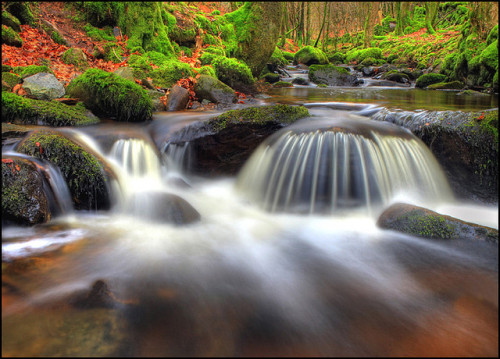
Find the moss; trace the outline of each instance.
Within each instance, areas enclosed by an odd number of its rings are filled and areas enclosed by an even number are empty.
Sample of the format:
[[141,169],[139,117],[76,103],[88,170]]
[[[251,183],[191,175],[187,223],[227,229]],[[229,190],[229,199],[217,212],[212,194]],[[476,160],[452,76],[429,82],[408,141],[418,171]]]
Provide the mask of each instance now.
[[196,69],[200,75],[207,75],[216,78],[215,70],[210,66],[203,66],[198,69]]
[[98,27],[109,26],[113,26],[117,24],[120,12],[124,10],[124,4],[119,2],[108,2],[88,1],[86,2],[82,2],[82,9],[86,19],[89,22],[93,25]]
[[294,56],[295,54],[291,52],[285,51],[283,49],[282,53],[283,57],[289,62],[292,62],[294,58]]
[[21,24],[26,24],[31,26],[35,25],[35,18],[30,8],[30,6],[36,5],[28,2],[15,1],[11,3],[9,7],[9,12],[19,20]]
[[496,40],[498,40],[498,24],[494,26],[488,35],[487,39],[486,40],[486,44],[489,45],[495,41]]
[[450,82],[441,82],[429,85],[428,87],[426,88],[431,90],[434,89],[461,89],[465,86],[464,85],[462,82],[458,81],[454,81]]
[[100,29],[91,25],[92,24],[86,24],[83,28],[86,33],[92,40],[97,41],[117,41],[112,33],[112,28],[108,26],[103,29]]
[[20,76],[16,75],[16,74],[8,72],[4,72],[3,74],[2,72],[2,82],[4,82],[11,88],[12,88],[17,84],[21,82],[21,80]]
[[284,56],[283,57],[282,51],[278,48],[276,46],[275,50],[272,55],[268,62],[268,64],[271,64],[273,68],[274,67],[282,67],[286,66],[288,62]]
[[358,63],[362,62],[366,58],[370,57],[374,59],[381,59],[382,57],[382,50],[379,48],[369,48],[365,49],[350,51],[346,54],[346,61],[349,63],[355,61]]
[[184,55],[184,56],[191,57],[192,55],[192,49],[188,47],[184,46],[180,46],[180,49]]
[[294,63],[300,63],[304,64],[308,66],[315,64],[328,64],[328,59],[325,53],[319,49],[312,46],[305,46],[295,53],[294,58]]
[[255,107],[228,111],[208,121],[208,125],[215,131],[220,131],[224,129],[229,125],[234,124],[245,123],[264,124],[270,122],[291,124],[301,118],[309,116],[308,110],[303,106],[292,106],[280,104],[267,106]]
[[14,31],[19,32],[21,31],[20,22],[17,18],[8,12],[4,10],[2,10],[2,25],[5,25],[12,28]]
[[246,93],[245,88],[254,84],[254,79],[251,71],[249,67],[244,63],[234,58],[230,58],[219,56],[212,61],[212,65],[214,69],[218,79],[232,88]]
[[12,67],[8,65],[2,64],[2,73],[4,72],[8,72],[12,71]]
[[406,223],[405,232],[411,234],[422,237],[437,239],[449,239],[454,237],[456,230],[451,224],[447,223],[446,219],[440,216],[436,216],[431,214],[424,214],[419,210],[413,210],[401,216],[400,220],[404,223]]
[[441,74],[431,73],[427,73],[429,74],[424,74],[417,79],[415,86],[419,88],[424,88],[432,84],[442,82],[446,80],[446,76]]
[[97,114],[116,118],[119,121],[130,121],[135,122],[149,120],[151,119],[153,106],[150,98],[142,87],[135,83],[112,73],[109,73],[99,69],[95,68],[87,70],[84,74],[79,76],[69,83],[66,90],[69,96],[80,98],[84,102],[87,107]]
[[70,64],[74,65],[77,69],[81,70],[87,68],[88,66],[87,58],[84,52],[79,48],[70,48],[64,52],[61,58],[62,62],[66,64]]
[[265,81],[270,83],[274,83],[278,82],[280,78],[279,74],[273,73],[268,73],[264,75],[261,78],[265,80]]
[[293,84],[290,82],[283,81],[279,81],[273,84],[274,89],[275,88],[292,87],[293,87]]
[[54,74],[54,73],[49,67],[44,65],[42,66],[32,65],[28,65],[30,66],[18,66],[13,68],[13,72],[17,74],[23,78],[23,79],[32,75],[43,72],[48,73]]
[[111,42],[109,42],[103,45],[104,55],[104,60],[109,61],[116,63],[120,63],[124,60],[122,60],[123,53],[122,49],[118,46],[118,44]]
[[202,65],[207,65],[212,64],[213,60],[217,57],[222,56],[212,53],[208,52],[204,52],[200,57],[199,59]]
[[23,43],[23,41],[19,35],[19,34],[14,31],[11,27],[5,26],[2,25],[2,43],[4,43],[11,46],[21,47]]
[[2,122],[9,122],[19,124],[48,125],[49,126],[83,126],[98,123],[99,121],[95,116],[89,115],[83,105],[69,106],[56,101],[47,101],[31,99],[22,97],[10,92],[2,93]]
[[196,29],[194,26],[183,29],[178,26],[177,26],[170,30],[169,31],[169,38],[174,41],[175,41],[180,44],[187,43],[193,43],[195,42],[196,34]]
[[76,209],[90,209],[99,208],[108,204],[107,179],[103,165],[99,161],[97,157],[76,143],[65,137],[62,134],[51,131],[42,130],[33,132],[20,142],[16,149],[19,152],[38,158],[49,161],[59,168],[67,184]]
[[482,65],[492,72],[496,71],[498,68],[498,40],[495,40],[481,52],[480,57],[480,61]]
[[178,61],[172,61],[172,60],[165,64],[164,64],[158,68],[151,71],[149,75],[153,80],[153,83],[157,86],[165,88],[170,87],[176,83],[180,79],[194,76],[194,71],[189,65],[189,64]]

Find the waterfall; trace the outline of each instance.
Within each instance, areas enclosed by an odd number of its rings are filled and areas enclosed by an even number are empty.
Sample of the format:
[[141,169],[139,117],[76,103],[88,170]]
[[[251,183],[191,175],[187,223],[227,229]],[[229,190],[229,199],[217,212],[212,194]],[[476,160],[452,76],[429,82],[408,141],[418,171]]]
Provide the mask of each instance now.
[[331,214],[356,208],[360,208],[370,213],[391,201],[394,197],[401,194],[421,200],[436,201],[446,201],[453,197],[445,176],[436,160],[430,151],[417,137],[395,125],[379,123],[353,115],[344,115],[344,118],[305,119],[278,132],[264,141],[249,159],[238,176],[237,185],[238,190],[251,201],[257,202],[265,209],[272,212],[315,213]]

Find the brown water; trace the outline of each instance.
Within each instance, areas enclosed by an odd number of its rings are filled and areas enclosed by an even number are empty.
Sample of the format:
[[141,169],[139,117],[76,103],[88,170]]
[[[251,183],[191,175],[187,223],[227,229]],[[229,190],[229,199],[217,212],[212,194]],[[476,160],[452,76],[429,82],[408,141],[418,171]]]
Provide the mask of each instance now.
[[[2,356],[422,356],[498,356],[498,247],[496,243],[460,240],[436,241],[379,229],[375,224],[377,215],[350,211],[337,215],[305,215],[267,212],[242,196],[235,186],[236,178],[202,179],[169,168],[150,144],[162,148],[161,139],[183,124],[197,119],[181,114],[158,114],[150,125],[96,126],[82,130],[96,141],[94,145],[122,175],[114,208],[107,212],[76,212],[32,228],[2,227]],[[140,196],[152,190],[177,194],[186,200],[201,214],[201,221],[183,226],[176,226],[135,214],[157,208],[160,203]],[[473,222],[498,228],[498,209],[474,203],[449,202],[429,203],[428,208]],[[338,101],[340,97],[306,98],[298,93],[286,99],[297,102]],[[404,103],[403,97],[413,90],[402,89],[399,96],[390,100],[393,107]],[[191,186],[175,186],[165,178],[181,178]],[[351,92],[343,101],[368,102]],[[406,108],[420,108],[422,99],[412,98]],[[371,93],[370,103],[380,104],[373,94],[387,95],[390,90]],[[418,201],[414,196],[402,194],[393,200]],[[132,196],[137,199],[131,212],[124,203]],[[136,158],[139,166],[124,160],[124,155]],[[136,139],[130,141],[116,140],[125,134]],[[463,109],[456,102],[454,109]]]

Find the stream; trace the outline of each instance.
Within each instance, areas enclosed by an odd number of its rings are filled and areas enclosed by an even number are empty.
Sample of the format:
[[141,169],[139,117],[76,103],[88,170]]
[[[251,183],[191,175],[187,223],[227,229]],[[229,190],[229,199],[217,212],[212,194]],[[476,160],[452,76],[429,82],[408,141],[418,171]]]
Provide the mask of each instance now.
[[[468,240],[437,241],[378,228],[375,221],[383,209],[395,202],[412,203],[471,222],[498,228],[498,206],[456,199],[431,152],[417,144],[410,148],[405,133],[394,144],[378,123],[373,129],[375,135],[369,144],[363,134],[374,126],[369,116],[380,108],[411,110],[447,110],[476,111],[498,107],[497,96],[460,95],[456,92],[370,86],[355,88],[323,88],[312,86],[298,86],[273,90],[258,100],[260,104],[272,103],[305,104],[313,117],[322,119],[313,129],[344,125],[347,117],[356,115],[353,144],[343,135],[321,135],[322,131],[309,141],[299,125],[269,141],[268,146],[259,148],[237,175],[209,179],[190,174],[183,164],[193,161],[187,148],[169,148],[161,139],[191,123],[205,120],[221,112],[193,112],[155,113],[152,122],[144,124],[108,123],[70,130],[101,155],[119,173],[110,211],[68,211],[47,223],[32,227],[2,226],[2,356],[484,356],[498,356],[498,243]],[[202,220],[179,226],[156,219],[163,193],[172,193],[184,199],[199,213]],[[100,291],[101,305],[74,305],[91,290]],[[334,171],[319,158],[328,154],[319,147],[326,144],[339,159]],[[370,171],[379,173],[376,183],[384,182],[384,189],[377,189]],[[385,166],[386,158],[397,152],[403,156]],[[348,158],[358,153],[366,162],[349,162]],[[278,152],[288,148],[294,153],[288,157]],[[363,148],[368,148],[375,159],[370,161]],[[317,162],[306,163],[308,151]],[[299,210],[287,210],[298,201]],[[372,171],[371,162],[382,164]],[[359,181],[361,190],[350,189]],[[313,186],[304,191],[298,184]],[[320,179],[327,183],[322,193]],[[404,175],[399,172],[409,163]],[[340,183],[336,190],[330,183]]]

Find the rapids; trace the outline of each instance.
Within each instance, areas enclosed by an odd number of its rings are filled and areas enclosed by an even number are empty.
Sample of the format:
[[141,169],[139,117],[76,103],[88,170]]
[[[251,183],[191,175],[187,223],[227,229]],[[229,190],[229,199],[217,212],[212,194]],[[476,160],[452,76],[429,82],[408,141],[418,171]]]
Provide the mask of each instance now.
[[[267,139],[254,153],[237,177],[208,179],[191,175],[184,170],[191,159],[188,145],[176,147],[156,141],[154,134],[171,132],[183,124],[206,119],[212,115],[156,114],[153,123],[147,126],[154,140],[143,140],[148,131],[136,125],[95,126],[71,130],[79,134],[79,140],[99,152],[118,173],[118,182],[112,189],[113,207],[108,211],[65,211],[49,223],[30,228],[2,227],[3,292],[2,297],[2,356],[449,356],[498,356],[498,247],[495,243],[467,241],[434,241],[379,229],[375,224],[379,211],[396,201],[424,204],[427,208],[498,229],[498,208],[455,199],[432,153],[410,133],[390,124],[372,123],[367,115],[362,118],[351,113],[369,109],[365,106],[342,110],[311,106],[312,118],[288,127]],[[160,204],[154,196],[141,196],[150,193],[180,195],[198,211],[202,220],[181,226],[150,220],[137,212],[155,212]],[[98,279],[106,282],[116,306],[78,309],[67,304],[78,293],[86,293]]]

